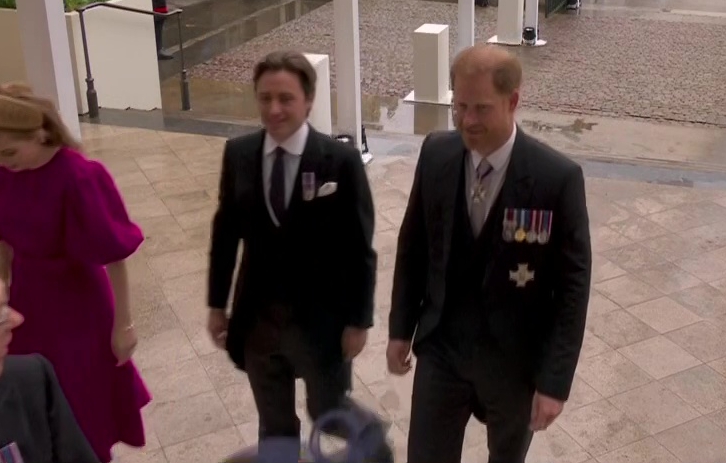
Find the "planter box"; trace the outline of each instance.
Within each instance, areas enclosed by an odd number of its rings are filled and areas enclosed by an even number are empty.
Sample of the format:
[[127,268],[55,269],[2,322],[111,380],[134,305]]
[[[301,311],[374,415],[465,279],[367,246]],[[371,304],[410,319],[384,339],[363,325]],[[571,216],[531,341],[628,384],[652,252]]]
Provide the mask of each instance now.
[[[84,13],[91,68],[100,106],[105,108],[149,110],[161,108],[161,90],[156,52],[153,17],[100,7]],[[25,64],[16,10],[0,9],[0,42],[4,46],[3,57],[0,61],[0,83],[26,79]],[[85,94],[86,90],[86,75],[79,16],[77,12],[65,13],[70,48],[78,113],[85,114],[88,110]],[[111,0],[110,3],[151,11],[151,0]]]

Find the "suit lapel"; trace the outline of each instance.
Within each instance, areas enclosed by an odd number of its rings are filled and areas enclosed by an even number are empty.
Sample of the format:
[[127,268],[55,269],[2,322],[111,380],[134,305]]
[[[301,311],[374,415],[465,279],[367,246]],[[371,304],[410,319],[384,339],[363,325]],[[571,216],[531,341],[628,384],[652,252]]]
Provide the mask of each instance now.
[[466,158],[466,149],[461,138],[457,136],[456,141],[456,145],[452,147],[451,153],[439,172],[439,182],[436,183],[445,187],[441,189],[441,215],[440,219],[443,227],[443,268],[447,268],[453,234],[455,218],[456,204],[461,187],[463,162]]
[[518,208],[527,207],[532,195],[533,180],[528,158],[529,154],[527,137],[518,126],[517,135],[513,146],[510,160],[500,194],[492,208],[482,233],[490,233],[492,239],[487,256],[487,265],[482,285],[486,286],[494,263],[506,246],[502,238],[504,212],[505,208]]
[[283,226],[295,220],[299,214],[303,200],[302,195],[302,173],[313,173],[315,176],[316,186],[315,184],[316,191],[319,186],[321,180],[325,173],[323,167],[323,160],[328,156],[323,150],[320,137],[324,136],[311,127],[306,142],[305,148],[301,156],[300,162],[287,212],[282,224]]
[[241,156],[242,162],[237,174],[244,176],[244,181],[240,184],[247,185],[251,190],[252,194],[250,197],[252,201],[251,204],[258,205],[261,199],[263,207],[265,204],[265,197],[262,166],[263,164],[265,131],[261,130],[250,139],[249,145],[244,148],[246,152],[255,153],[254,156]]

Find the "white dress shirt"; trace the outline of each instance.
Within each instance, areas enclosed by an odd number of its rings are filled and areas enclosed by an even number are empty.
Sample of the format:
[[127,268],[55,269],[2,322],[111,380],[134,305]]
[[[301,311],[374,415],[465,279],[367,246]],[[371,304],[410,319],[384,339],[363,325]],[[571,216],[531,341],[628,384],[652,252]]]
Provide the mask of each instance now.
[[271,175],[273,166],[275,159],[275,152],[278,147],[282,148],[285,152],[284,156],[285,176],[285,204],[288,208],[291,199],[299,168],[300,160],[306,145],[310,129],[307,123],[303,123],[300,128],[287,139],[281,143],[276,142],[268,133],[265,134],[262,169],[265,201],[269,214],[275,225],[279,226],[280,222],[275,215],[270,202]]
[[[482,217],[481,223],[472,223],[476,237],[486,221],[493,206],[501,190],[509,163],[517,131],[516,123],[510,137],[502,146],[493,152],[486,158],[475,151],[470,151],[468,158],[469,160],[466,165],[466,182],[467,202],[471,218],[478,216]],[[474,201],[471,193],[477,181],[477,168],[481,162],[488,162],[492,167],[492,172],[490,172],[485,180],[484,187],[486,193],[484,201],[478,202]],[[472,214],[474,208],[484,208],[476,213]]]

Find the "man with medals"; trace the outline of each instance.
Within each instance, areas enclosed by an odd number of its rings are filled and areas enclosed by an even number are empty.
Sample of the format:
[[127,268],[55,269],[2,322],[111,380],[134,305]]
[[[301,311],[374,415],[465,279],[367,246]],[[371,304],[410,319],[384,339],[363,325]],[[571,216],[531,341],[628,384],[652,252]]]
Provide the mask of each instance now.
[[524,463],[534,432],[546,429],[558,417],[568,399],[584,336],[591,275],[591,250],[583,171],[574,161],[525,134],[515,123],[523,70],[517,58],[502,48],[481,44],[461,50],[451,68],[452,109],[456,130],[429,134],[423,143],[398,243],[389,326],[388,371],[399,376],[413,369],[411,351],[416,356],[407,457],[409,463],[460,463],[465,426],[472,415],[487,425],[489,462]]

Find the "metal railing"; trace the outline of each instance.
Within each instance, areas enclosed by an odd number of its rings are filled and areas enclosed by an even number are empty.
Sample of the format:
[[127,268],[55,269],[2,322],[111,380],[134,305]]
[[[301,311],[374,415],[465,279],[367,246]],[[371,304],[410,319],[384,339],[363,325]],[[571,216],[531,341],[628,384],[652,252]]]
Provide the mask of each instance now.
[[178,25],[179,55],[180,67],[181,104],[182,110],[187,111],[191,109],[189,84],[188,75],[185,64],[184,51],[182,32],[181,9],[176,9],[170,12],[162,13],[123,6],[112,3],[97,2],[86,5],[75,10],[79,15],[86,72],[86,94],[89,111],[89,117],[93,118],[97,118],[99,114],[98,96],[95,87],[91,69],[85,24],[84,13],[91,9],[102,7],[134,13],[157,17],[167,17],[176,16]]
[[561,10],[566,6],[567,0],[546,0],[545,5],[545,18],[547,18],[553,14],[554,14]]

